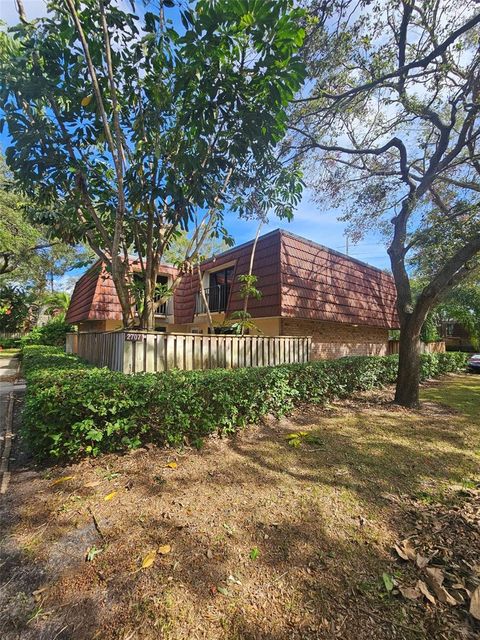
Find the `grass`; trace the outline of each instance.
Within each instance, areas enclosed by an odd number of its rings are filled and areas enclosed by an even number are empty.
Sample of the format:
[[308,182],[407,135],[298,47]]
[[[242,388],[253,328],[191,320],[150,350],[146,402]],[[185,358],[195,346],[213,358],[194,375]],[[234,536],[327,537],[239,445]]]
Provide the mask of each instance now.
[[0,358],[4,357],[5,358],[9,358],[14,357],[20,354],[20,349],[18,348],[6,348],[0,350]]
[[[3,547],[0,559],[12,579],[0,593],[0,636],[8,640],[27,630],[34,637],[116,640],[179,640],[201,638],[216,640],[306,640],[340,638],[347,640],[461,638],[467,640],[476,636],[463,604],[458,607],[407,600],[398,592],[398,586],[413,586],[423,573],[392,551],[393,544],[409,536],[414,546],[447,569],[449,590],[458,567],[463,567],[460,580],[472,589],[468,567],[480,566],[480,536],[467,524],[479,477],[479,422],[480,376],[452,376],[421,390],[425,404],[420,411],[408,411],[390,405],[391,390],[362,395],[354,401],[336,403],[326,408],[306,406],[288,418],[249,428],[233,439],[209,439],[202,450],[167,451],[151,447],[123,456],[112,456],[18,477],[0,513]],[[169,545],[168,553],[157,553],[152,564],[142,568],[149,553]],[[387,592],[384,574],[395,581],[394,593]],[[90,561],[84,560],[90,548],[103,549]],[[178,465],[175,470],[166,466],[174,459]],[[44,589],[35,601],[31,592]]]
[[422,399],[439,403],[449,407],[466,415],[476,424],[480,426],[480,374],[471,374],[473,375],[453,378],[448,380],[448,383],[435,384],[427,388],[422,391]]

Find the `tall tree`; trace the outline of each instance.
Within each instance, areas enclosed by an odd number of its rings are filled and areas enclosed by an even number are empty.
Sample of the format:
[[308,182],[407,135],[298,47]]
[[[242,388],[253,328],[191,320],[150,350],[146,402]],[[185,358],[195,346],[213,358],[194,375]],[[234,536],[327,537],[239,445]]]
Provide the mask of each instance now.
[[[428,314],[449,290],[469,274],[480,249],[480,53],[478,48],[480,16],[476,2],[453,0],[382,0],[353,2],[324,0],[308,3],[313,17],[304,52],[310,75],[307,91],[299,99],[291,119],[292,144],[289,157],[302,157],[309,170],[310,182],[318,195],[343,209],[344,219],[350,222],[349,236],[357,238],[374,227],[380,228],[389,238],[389,254],[397,291],[397,308],[401,329],[398,379],[395,398],[398,403],[410,407],[418,405],[420,331]],[[434,238],[442,240],[436,266],[418,297],[414,299],[407,263],[412,251],[421,254],[425,246],[431,246]]]
[[[7,160],[17,180],[39,207],[38,218],[52,227],[63,240],[85,240],[109,268],[120,300],[125,326],[133,323],[134,282],[129,254],[133,251],[139,258],[143,288],[141,327],[153,328],[156,307],[164,301],[163,295],[155,301],[157,269],[177,230],[190,229],[190,241],[183,257],[181,273],[191,270],[201,246],[211,234],[224,235],[223,216],[224,207],[240,211],[248,209],[252,185],[262,178],[265,188],[264,206],[283,216],[290,213],[299,196],[299,171],[286,169],[276,160],[275,149],[286,129],[286,107],[304,79],[303,65],[296,54],[305,36],[293,0],[200,0],[188,9],[176,10],[183,28],[176,30],[164,10],[175,2],[161,2],[159,12],[140,10],[137,16],[118,0],[51,0],[48,17],[29,23],[23,12],[20,25],[0,35],[0,105],[13,143],[7,150]],[[165,295],[171,295],[181,276]]]
[[82,246],[69,246],[58,240],[50,238],[48,229],[43,226],[31,224],[27,210],[32,207],[28,199],[16,191],[12,177],[7,170],[2,156],[0,156],[0,280],[2,284],[20,285],[27,288],[35,295],[41,295],[54,281],[55,277],[62,276],[71,269],[85,265],[91,261],[93,255]]

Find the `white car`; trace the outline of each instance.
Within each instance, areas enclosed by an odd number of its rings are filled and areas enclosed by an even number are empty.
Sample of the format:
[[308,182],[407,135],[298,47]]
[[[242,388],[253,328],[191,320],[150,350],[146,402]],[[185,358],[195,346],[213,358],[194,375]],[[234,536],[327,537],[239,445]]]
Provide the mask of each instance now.
[[475,371],[480,372],[480,354],[474,354],[468,359],[467,364],[467,365],[471,371]]

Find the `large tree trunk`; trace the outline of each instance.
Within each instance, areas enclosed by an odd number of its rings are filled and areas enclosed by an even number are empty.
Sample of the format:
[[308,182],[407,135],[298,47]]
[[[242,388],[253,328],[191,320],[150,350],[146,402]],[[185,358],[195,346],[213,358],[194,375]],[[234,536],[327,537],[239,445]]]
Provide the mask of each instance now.
[[155,318],[156,306],[154,298],[155,298],[156,286],[156,270],[155,265],[151,268],[147,268],[147,273],[144,284],[145,288],[144,295],[144,305],[143,312],[140,317],[140,328],[149,331],[155,331]]
[[128,328],[132,323],[132,313],[129,292],[126,284],[127,278],[123,266],[119,265],[120,259],[117,262],[112,259],[111,275],[122,310],[123,328]]
[[399,347],[399,364],[397,381],[395,395],[395,402],[407,408],[417,408],[419,404],[420,361],[420,332],[417,327],[410,322],[405,325],[401,331]]

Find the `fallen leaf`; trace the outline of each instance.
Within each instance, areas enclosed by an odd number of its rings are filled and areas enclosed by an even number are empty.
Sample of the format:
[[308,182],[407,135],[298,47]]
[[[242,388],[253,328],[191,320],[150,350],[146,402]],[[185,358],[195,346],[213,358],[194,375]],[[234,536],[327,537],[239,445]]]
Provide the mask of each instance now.
[[395,550],[400,557],[405,560],[415,561],[416,556],[416,552],[413,546],[409,540],[405,539],[399,543],[394,545]]
[[417,587],[408,587],[398,586],[399,590],[403,597],[404,597],[410,600],[415,600],[419,598],[422,594],[419,588]]
[[207,549],[206,552],[206,556],[209,560],[210,559],[213,557],[213,553],[211,549]]
[[93,481],[85,484],[84,487],[87,488],[93,488],[98,486],[102,483],[101,482],[100,480],[96,481]]
[[426,579],[429,585],[432,589],[440,602],[454,606],[458,603],[449,592],[443,587],[444,575],[441,569],[434,567],[430,567],[425,570]]
[[156,550],[152,550],[145,556],[142,562],[142,569],[144,569],[148,568],[152,566],[155,560],[157,552]]
[[35,602],[38,602],[41,598],[41,594],[45,592],[47,589],[47,587],[43,587],[32,592]]
[[93,96],[91,95],[87,96],[86,95],[83,99],[82,97],[81,104],[84,108],[85,107],[89,105],[91,101]]
[[233,583],[241,586],[242,584],[240,580],[233,575],[229,575],[227,579],[228,581],[233,582]]
[[251,549],[249,556],[251,560],[256,560],[259,556],[260,552],[258,548],[256,547],[255,547]]
[[73,476],[66,476],[57,479],[50,483],[50,486],[52,486],[65,482],[72,480],[75,477]]
[[97,549],[94,545],[87,550],[86,557],[86,561],[88,562],[92,562],[96,556],[97,555],[103,551],[103,549]]
[[416,586],[427,599],[428,600],[433,604],[436,602],[434,597],[430,592],[426,584],[422,580],[418,580]]
[[429,560],[430,559],[424,556],[423,556],[419,553],[417,553],[416,558],[416,562],[417,566],[421,569],[425,568],[428,564]]
[[480,620],[480,586],[478,586],[473,593],[471,599],[470,603],[469,612],[475,619]]
[[108,494],[104,497],[104,501],[109,501],[113,499],[118,492],[116,491],[112,491],[112,492]]
[[167,555],[171,550],[171,546],[167,544],[166,545],[162,545],[158,547],[158,553],[162,555]]
[[175,461],[170,461],[172,462],[167,463],[166,467],[173,469],[175,469],[179,466],[178,465]]
[[217,591],[223,595],[228,597],[230,594],[226,588],[219,586],[216,587],[216,591]]

